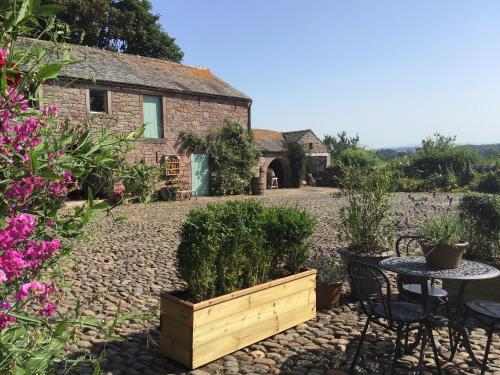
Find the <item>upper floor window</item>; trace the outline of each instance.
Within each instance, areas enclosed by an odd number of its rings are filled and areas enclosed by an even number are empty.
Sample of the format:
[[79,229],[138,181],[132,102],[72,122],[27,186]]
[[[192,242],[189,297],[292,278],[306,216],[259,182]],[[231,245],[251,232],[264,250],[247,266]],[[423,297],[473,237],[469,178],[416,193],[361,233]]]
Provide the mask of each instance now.
[[313,148],[313,143],[309,143],[308,148],[309,146],[309,150],[312,150]]
[[147,138],[159,139],[163,138],[163,127],[162,104],[162,96],[148,96],[144,95],[143,98],[143,115],[145,127],[144,136]]
[[110,112],[108,110],[108,103],[107,92],[103,90],[99,90],[91,89],[89,91],[89,106],[90,112],[106,113]]

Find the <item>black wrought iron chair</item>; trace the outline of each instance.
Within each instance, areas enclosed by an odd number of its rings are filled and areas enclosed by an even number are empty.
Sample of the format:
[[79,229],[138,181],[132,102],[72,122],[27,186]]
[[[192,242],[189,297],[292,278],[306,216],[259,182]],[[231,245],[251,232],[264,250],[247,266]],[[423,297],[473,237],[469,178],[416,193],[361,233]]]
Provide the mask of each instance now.
[[430,324],[426,321],[424,307],[419,304],[391,300],[391,286],[388,277],[377,267],[357,261],[351,261],[348,266],[348,271],[351,282],[353,295],[359,300],[362,313],[368,317],[351,365],[351,372],[353,371],[370,323],[381,326],[396,333],[396,346],[394,352],[391,374],[394,374],[398,358],[401,354],[401,341],[408,332],[414,331],[423,332],[421,350],[417,370],[421,371],[423,363],[425,349],[427,344],[427,334],[431,343],[439,373],[441,374],[438,355]]
[[[490,352],[493,333],[500,333],[500,303],[491,301],[475,300],[465,304],[464,312],[462,322],[460,329],[460,333],[456,340],[452,350],[450,360],[452,360],[456,354],[459,344],[465,347],[474,363],[481,369],[481,375],[484,375],[489,368],[488,365],[488,357]],[[466,321],[468,317],[472,317],[482,326],[486,328],[487,338],[483,360],[481,361],[476,357],[472,351],[465,326]]]

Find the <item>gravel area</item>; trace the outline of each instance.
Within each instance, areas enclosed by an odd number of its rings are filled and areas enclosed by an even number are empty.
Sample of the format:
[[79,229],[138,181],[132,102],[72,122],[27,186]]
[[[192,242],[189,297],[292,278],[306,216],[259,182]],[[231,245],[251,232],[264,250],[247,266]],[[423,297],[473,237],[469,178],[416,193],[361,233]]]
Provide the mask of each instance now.
[[[114,216],[127,216],[127,221],[116,223],[110,216],[98,215],[89,226],[89,238],[76,244],[74,250],[75,260],[67,271],[67,280],[70,284],[59,312],[64,314],[74,308],[77,299],[82,303],[84,315],[110,319],[118,309],[139,313],[148,316],[130,320],[119,329],[120,339],[106,343],[106,358],[102,364],[103,374],[188,374],[187,369],[163,356],[157,348],[158,334],[159,293],[184,287],[176,272],[175,252],[179,241],[178,230],[190,209],[231,198],[201,198],[180,202],[161,202],[145,205],[124,205],[112,211]],[[346,303],[339,308],[318,313],[317,318],[230,355],[192,372],[199,375],[210,374],[338,374],[337,369],[346,370],[354,352],[356,342],[365,320],[358,317],[355,304]],[[338,208],[344,203],[330,194],[335,190],[306,188],[257,198],[268,204],[287,204],[304,208],[316,218],[317,224],[312,240],[314,249],[338,247],[342,245],[337,238]],[[397,194],[394,204],[394,219],[399,233],[410,233],[427,217],[453,209],[459,199],[459,195],[406,194]],[[379,328],[372,328],[356,370],[357,374],[385,374],[390,368],[393,335]],[[87,330],[70,350],[77,351],[84,348],[99,353],[105,344],[97,332]],[[479,370],[470,366],[462,352],[452,364],[445,365],[449,374],[479,374]],[[400,359],[398,373],[408,374],[418,353]],[[495,338],[491,359],[500,366],[500,341]],[[480,349],[486,340],[482,331],[474,331],[473,344]],[[446,331],[438,331],[443,348],[448,347]],[[429,350],[425,357],[431,362],[431,354]],[[88,373],[84,368],[79,373]]]

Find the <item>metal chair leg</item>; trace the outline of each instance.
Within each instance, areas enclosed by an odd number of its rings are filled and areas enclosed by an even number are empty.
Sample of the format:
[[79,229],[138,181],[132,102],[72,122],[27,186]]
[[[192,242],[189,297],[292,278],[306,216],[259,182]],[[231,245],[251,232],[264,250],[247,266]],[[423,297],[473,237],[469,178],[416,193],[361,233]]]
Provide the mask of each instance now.
[[425,327],[423,328],[421,335],[421,345],[419,359],[416,370],[417,375],[418,374],[422,374],[424,359],[426,349],[427,345],[427,331]]
[[448,320],[448,332],[450,344],[450,347],[453,347],[453,334],[452,329],[450,325],[451,320],[451,316],[449,304],[449,301],[447,297],[444,297],[443,300],[446,310],[446,316]]
[[439,354],[437,350],[436,344],[434,339],[432,327],[430,323],[428,323],[427,327],[428,333],[433,351],[434,357],[438,371],[438,374],[440,375],[442,374],[440,362],[439,358]]
[[493,327],[491,327],[488,333],[488,335],[486,347],[483,361],[481,371],[481,375],[484,375],[486,370],[488,369],[487,362],[489,354],[491,344],[493,333]]
[[366,334],[370,321],[370,317],[368,317],[361,335],[360,340],[351,365],[350,368],[350,372],[352,373],[354,369],[356,361],[358,357],[363,343],[365,338]]
[[402,333],[402,326],[398,324],[397,328],[396,343],[393,356],[393,361],[391,371],[391,375],[394,375],[397,363],[397,360],[399,356],[401,347]]
[[463,313],[462,320],[459,327],[456,328],[458,332],[458,333],[454,339],[454,344],[452,347],[451,354],[449,360],[450,361],[452,361],[457,351],[462,338],[462,335],[465,335],[465,325],[468,313],[468,312],[467,308]]

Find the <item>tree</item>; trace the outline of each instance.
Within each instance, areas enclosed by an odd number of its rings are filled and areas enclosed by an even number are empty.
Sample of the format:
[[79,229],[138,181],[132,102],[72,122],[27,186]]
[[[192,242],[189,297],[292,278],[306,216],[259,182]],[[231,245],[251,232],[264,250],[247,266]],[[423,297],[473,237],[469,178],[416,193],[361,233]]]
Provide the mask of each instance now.
[[152,6],[149,0],[42,0],[44,4],[57,4],[64,5],[65,9],[58,14],[58,18],[66,23],[71,30],[68,42],[78,44],[131,54],[137,54],[143,56],[163,59],[175,62],[181,62],[184,54],[173,38],[164,31],[159,23],[159,15],[152,14]]
[[348,137],[346,130],[341,132],[337,133],[337,136],[333,135],[325,135],[323,142],[330,150],[333,158],[338,159],[343,152],[348,149],[353,149],[359,147],[359,136],[357,135],[353,137]]

